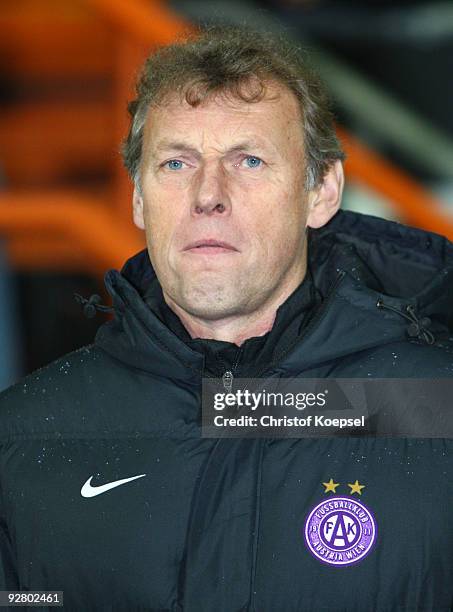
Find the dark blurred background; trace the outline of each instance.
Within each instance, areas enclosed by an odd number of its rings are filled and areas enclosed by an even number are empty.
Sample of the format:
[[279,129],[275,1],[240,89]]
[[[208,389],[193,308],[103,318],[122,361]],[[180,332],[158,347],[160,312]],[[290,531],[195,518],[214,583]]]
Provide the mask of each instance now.
[[343,207],[423,227],[453,237],[453,3],[420,1],[264,0],[170,0],[3,0],[0,9],[0,389],[64,353],[90,342],[106,315],[87,320],[73,293],[89,296],[95,292],[108,302],[103,286],[103,273],[111,267],[119,268],[126,259],[144,246],[142,235],[133,227],[130,211],[131,188],[119,157],[119,145],[127,130],[126,103],[132,96],[134,78],[144,58],[158,46],[172,41],[192,24],[223,23],[249,24],[270,31],[281,31],[308,50],[310,60],[322,76],[332,98],[340,135],[349,157],[346,166],[348,181]]

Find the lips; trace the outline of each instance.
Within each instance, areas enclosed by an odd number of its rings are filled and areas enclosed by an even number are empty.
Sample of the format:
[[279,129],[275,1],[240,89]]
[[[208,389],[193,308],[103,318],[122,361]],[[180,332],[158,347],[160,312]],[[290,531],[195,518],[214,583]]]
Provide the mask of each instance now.
[[195,241],[189,244],[183,249],[184,251],[201,249],[200,250],[206,251],[210,249],[237,251],[235,247],[228,243],[227,242],[214,239],[200,239],[202,240]]

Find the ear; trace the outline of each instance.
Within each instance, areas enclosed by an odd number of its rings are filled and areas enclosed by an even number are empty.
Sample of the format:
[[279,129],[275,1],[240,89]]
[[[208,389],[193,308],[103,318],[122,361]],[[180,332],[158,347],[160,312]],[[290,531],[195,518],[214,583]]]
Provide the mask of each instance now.
[[344,175],[343,166],[340,160],[336,160],[329,168],[323,179],[321,185],[311,191],[309,195],[309,206],[307,218],[307,226],[313,228],[318,228],[324,226],[335,214],[340,209],[341,200],[344,184]]
[[133,196],[133,219],[136,226],[140,229],[144,230],[145,228],[144,216],[143,203],[143,198],[140,191],[137,186],[135,186]]

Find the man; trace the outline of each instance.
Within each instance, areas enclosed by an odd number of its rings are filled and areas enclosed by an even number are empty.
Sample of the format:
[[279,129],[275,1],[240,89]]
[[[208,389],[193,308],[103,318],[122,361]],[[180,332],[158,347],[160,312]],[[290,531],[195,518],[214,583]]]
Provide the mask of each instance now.
[[[67,610],[301,611],[306,610],[448,610],[453,602],[453,526],[449,439],[332,436],[300,439],[247,439],[209,438],[200,436],[200,404],[202,377],[220,377],[226,389],[233,389],[236,377],[312,378],[399,377],[448,378],[453,372],[451,325],[453,286],[453,248],[444,238],[374,218],[338,212],[343,184],[342,155],[322,89],[296,52],[283,42],[242,30],[209,31],[197,39],[166,48],[149,58],[139,82],[137,100],[131,104],[132,126],[124,149],[125,163],[135,182],[133,209],[135,223],[145,231],[148,249],[105,277],[115,309],[114,319],[101,327],[94,343],[33,374],[2,395],[0,403],[0,589],[63,591]],[[312,538],[319,532],[325,545]]]

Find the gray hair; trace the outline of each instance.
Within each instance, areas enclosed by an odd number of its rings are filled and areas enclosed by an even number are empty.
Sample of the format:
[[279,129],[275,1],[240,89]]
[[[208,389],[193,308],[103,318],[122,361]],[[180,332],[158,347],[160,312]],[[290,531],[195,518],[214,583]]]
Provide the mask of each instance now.
[[275,81],[285,86],[296,95],[301,112],[305,147],[305,186],[308,192],[320,184],[330,166],[337,160],[345,160],[345,155],[335,133],[333,117],[325,91],[318,77],[309,66],[301,50],[279,35],[259,33],[248,28],[233,26],[211,26],[195,37],[161,48],[146,60],[136,87],[136,99],[129,103],[128,108],[131,119],[130,131],[122,147],[123,162],[136,186],[140,189],[140,169],[142,152],[143,130],[149,108],[162,102],[166,96],[177,93],[189,104],[194,107],[218,93],[252,103],[261,100],[266,94],[266,82]]

